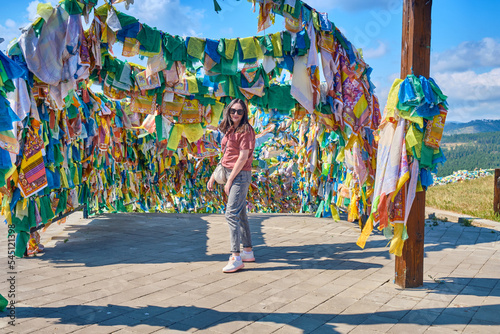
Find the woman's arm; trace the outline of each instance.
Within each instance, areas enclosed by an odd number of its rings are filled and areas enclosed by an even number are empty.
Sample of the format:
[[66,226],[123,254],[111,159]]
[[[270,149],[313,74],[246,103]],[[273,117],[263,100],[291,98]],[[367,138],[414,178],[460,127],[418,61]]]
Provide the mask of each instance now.
[[212,174],[207,185],[207,189],[210,191],[213,191],[214,190],[214,186],[215,180],[213,174]]
[[229,195],[229,191],[231,187],[232,183],[237,175],[238,175],[244,166],[248,159],[250,150],[241,150],[239,154],[238,158],[226,183],[224,189],[227,195]]
[[[225,136],[220,130],[217,130],[213,132],[214,137],[215,136],[217,136],[216,140],[219,141],[220,141],[221,149],[224,147],[228,147],[227,146],[227,141],[223,147],[223,143]],[[207,184],[207,188],[209,191],[213,191],[214,190],[215,178],[213,172]],[[225,148],[224,148],[223,152],[225,153]],[[222,138],[218,138],[221,137],[222,135]],[[222,155],[221,160],[223,157]]]

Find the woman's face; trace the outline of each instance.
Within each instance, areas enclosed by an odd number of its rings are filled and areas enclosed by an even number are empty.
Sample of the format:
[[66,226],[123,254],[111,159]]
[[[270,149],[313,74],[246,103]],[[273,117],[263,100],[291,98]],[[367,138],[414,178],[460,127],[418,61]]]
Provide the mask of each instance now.
[[246,111],[241,103],[238,102],[238,103],[233,104],[229,110],[230,115],[229,115],[234,125],[237,126],[240,122],[242,120],[243,116]]

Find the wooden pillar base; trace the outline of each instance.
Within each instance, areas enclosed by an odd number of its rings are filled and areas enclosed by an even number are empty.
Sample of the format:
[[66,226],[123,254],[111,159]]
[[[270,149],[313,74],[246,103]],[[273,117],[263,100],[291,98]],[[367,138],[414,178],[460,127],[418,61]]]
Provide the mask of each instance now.
[[395,268],[395,283],[403,288],[409,288],[423,286],[423,269],[424,247],[425,219],[425,191],[417,193],[409,215],[409,218],[407,224],[407,231],[409,238],[405,243],[402,252],[402,256],[396,257]]

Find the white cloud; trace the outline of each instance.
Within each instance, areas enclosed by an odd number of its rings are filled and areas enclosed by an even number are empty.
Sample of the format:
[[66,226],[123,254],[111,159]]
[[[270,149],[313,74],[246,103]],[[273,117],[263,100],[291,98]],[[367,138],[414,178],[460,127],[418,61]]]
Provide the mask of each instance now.
[[18,27],[17,27],[15,23],[14,26],[10,25],[9,24],[7,21],[5,25],[0,24],[0,38],[3,38],[4,40],[1,45],[0,49],[4,52],[5,52],[10,41],[20,36],[21,33]]
[[366,59],[375,58],[379,58],[387,54],[388,52],[388,48],[387,44],[379,40],[377,41],[378,45],[376,48],[367,48],[363,50],[363,57]]
[[16,23],[15,21],[11,19],[7,19],[5,23],[5,26],[8,28],[14,28],[16,27]]
[[[449,111],[447,117],[447,121],[453,121],[466,122],[477,119],[500,119],[500,66],[487,72],[479,74],[471,70],[459,72],[446,72],[438,73],[432,76],[445,95],[448,95]],[[374,82],[377,87],[375,93],[379,99],[381,112],[383,113],[389,91],[394,79],[401,77],[399,73],[394,73],[384,78],[379,78]]]
[[204,16],[204,11],[187,6],[181,5],[180,0],[143,0],[135,2],[131,7],[128,14],[137,18],[141,23],[145,23],[151,26],[172,34],[191,36],[198,36],[202,34],[201,27],[201,22]]
[[35,1],[31,1],[26,9],[27,13],[27,18],[32,22],[37,18],[38,18],[37,10],[38,4],[43,3],[49,3],[54,7],[60,2],[57,0],[47,0],[43,1],[33,0]]
[[448,98],[450,109],[447,119],[457,121],[469,121],[475,119],[496,119],[500,118],[500,76],[500,40],[489,37],[486,37],[479,41],[466,41],[453,48],[440,53],[433,54],[431,60],[431,74]]
[[5,52],[9,42],[21,35],[20,29],[27,26],[31,22],[35,20],[39,16],[36,14],[38,3],[50,3],[55,7],[59,2],[59,0],[50,0],[40,1],[36,0],[30,2],[26,8],[26,12],[11,18],[6,19],[5,23],[0,25],[0,37],[6,39],[1,45],[0,49]]
[[460,72],[450,72],[438,73],[433,76],[443,93],[448,96],[448,101],[450,108],[448,115],[448,120],[467,121],[477,119],[500,118],[500,111],[498,107],[500,104],[500,66],[487,72],[479,74],[471,70]]
[[500,119],[500,114],[498,111],[498,103],[495,105],[490,102],[480,101],[473,104],[460,104],[457,108],[455,105],[451,105],[448,112],[447,117],[447,121],[466,122],[478,119]]
[[395,79],[400,77],[400,73],[393,73],[384,78],[380,78],[377,80],[373,79],[373,82],[376,87],[375,91],[375,95],[376,95],[379,101],[380,108],[382,115],[385,107],[390,90]]
[[495,67],[500,66],[500,40],[487,37],[479,41],[467,41],[462,43],[456,47],[440,53],[434,54],[431,59],[431,69],[433,72],[456,71],[463,71],[483,67]]
[[388,76],[387,75],[387,79],[391,86],[392,86],[393,83],[395,79],[400,78],[400,73],[398,72],[394,72],[396,73],[393,73]]
[[38,17],[37,12],[37,7],[40,2],[38,1],[31,1],[26,9],[29,21],[33,21]]
[[442,89],[445,94],[452,98],[471,101],[482,100],[500,99],[500,66],[488,72],[480,74],[470,70],[463,72],[452,72],[438,73],[434,75],[435,80]]

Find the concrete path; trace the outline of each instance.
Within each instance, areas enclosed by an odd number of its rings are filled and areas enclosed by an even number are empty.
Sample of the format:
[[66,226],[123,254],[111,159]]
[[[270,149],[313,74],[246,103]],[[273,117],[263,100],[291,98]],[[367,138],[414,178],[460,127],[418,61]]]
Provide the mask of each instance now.
[[[371,236],[364,251],[355,245],[359,232],[357,225],[343,221],[336,223],[329,219],[319,219],[306,215],[252,214],[250,218],[257,262],[247,264],[244,270],[231,274],[221,273],[229,254],[229,233],[223,215],[141,214],[104,215],[87,221],[76,212],[63,224],[50,226],[42,236],[47,252],[34,258],[16,259],[14,271],[9,269],[6,242],[0,243],[1,293],[5,296],[12,287],[7,279],[15,275],[15,327],[9,324],[8,311],[0,315],[0,333],[131,333],[343,333],[489,333],[500,332],[500,224],[478,227],[449,222],[427,222],[425,241],[425,284],[420,288],[403,290],[393,284],[394,259],[389,256],[386,239],[377,231]],[[6,237],[6,226],[1,224],[0,235]]]

